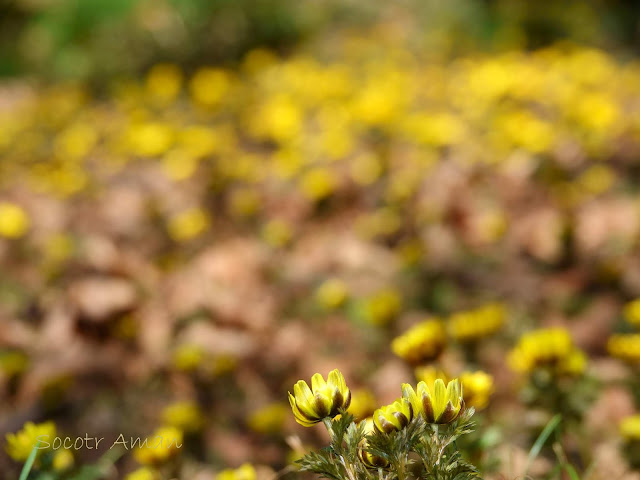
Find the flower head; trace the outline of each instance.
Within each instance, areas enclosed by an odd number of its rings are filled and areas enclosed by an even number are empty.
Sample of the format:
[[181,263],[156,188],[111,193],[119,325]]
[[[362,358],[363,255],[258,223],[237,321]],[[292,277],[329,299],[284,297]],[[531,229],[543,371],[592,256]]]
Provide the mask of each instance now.
[[373,417],[374,426],[378,431],[388,433],[400,430],[407,426],[414,416],[414,411],[410,402],[404,398],[400,398],[391,404],[379,408],[374,412]]
[[629,363],[634,364],[640,364],[640,334],[617,334],[611,336],[608,341],[607,346],[608,352],[613,356]]
[[446,373],[446,372],[429,364],[428,366],[420,366],[415,368],[414,374],[418,382],[423,381],[429,385],[433,385],[438,378],[443,380],[443,382],[448,383],[450,378]]
[[248,426],[255,432],[264,434],[275,433],[281,431],[287,416],[287,412],[286,405],[278,402],[269,404],[251,413],[247,421]]
[[621,435],[625,440],[630,441],[640,441],[640,415],[633,415],[627,417],[622,420],[619,426],[619,430]]
[[505,310],[503,306],[497,303],[493,303],[474,310],[459,312],[451,316],[449,320],[449,330],[452,337],[459,342],[468,342],[475,341],[488,336],[498,331],[504,322],[505,314]]
[[[6,450],[10,457],[17,461],[21,462],[26,460],[37,443],[39,439],[45,441],[52,439],[56,434],[56,427],[55,423],[51,421],[38,424],[31,422],[27,422],[19,432],[15,433],[8,433],[6,436],[7,443]],[[38,450],[38,454],[47,450],[43,448]]]
[[555,374],[578,375],[582,373],[586,365],[586,357],[582,351],[575,347],[569,334],[564,328],[549,328],[536,330],[523,335],[516,346],[510,353],[508,359],[509,365],[515,370],[521,372],[530,372],[538,368],[548,368]]
[[125,478],[125,480],[158,480],[160,477],[157,471],[148,467],[142,467],[128,474]]
[[70,449],[65,449],[63,448],[54,454],[52,461],[52,466],[55,471],[62,472],[68,470],[73,466],[75,461],[73,454]]
[[217,474],[216,480],[256,480],[257,476],[255,469],[252,464],[246,463],[235,469],[230,469],[224,470]]
[[307,427],[319,422],[325,418],[337,416],[339,409],[347,409],[351,400],[351,392],[347,387],[342,373],[336,369],[329,373],[327,381],[318,373],[314,374],[311,380],[311,389],[304,380],[299,380],[294,386],[293,396],[289,391],[288,398],[296,420],[300,424]]
[[478,410],[483,409],[488,405],[489,399],[494,387],[493,381],[493,377],[487,373],[482,371],[476,371],[472,372],[463,372],[460,376],[460,381],[463,389],[465,405],[472,406]]
[[194,432],[198,431],[203,427],[204,421],[203,413],[197,404],[189,401],[184,401],[171,404],[162,411],[162,416],[163,420],[167,425],[175,427],[187,432]]
[[169,426],[164,426],[155,430],[155,432],[140,443],[133,452],[134,456],[139,463],[145,465],[157,465],[165,462],[176,455],[182,446],[183,438],[183,433],[180,429]]
[[18,238],[24,236],[28,231],[30,224],[30,220],[24,209],[16,204],[8,202],[0,202],[0,236],[8,238]]
[[442,379],[436,379],[433,384],[429,385],[423,381],[418,383],[415,391],[411,385],[405,383],[402,386],[403,398],[410,402],[416,415],[419,414],[423,416],[428,423],[433,423],[444,424],[452,422],[460,413],[463,409],[464,405],[461,386],[458,379],[451,380],[446,386]]
[[322,283],[316,291],[315,295],[318,302],[321,306],[327,310],[336,310],[344,304],[348,296],[348,289],[344,282],[336,278],[331,278]]
[[446,345],[446,333],[440,321],[436,320],[426,320],[412,327],[403,334],[392,341],[391,346],[394,353],[412,365],[417,365],[437,359],[444,349]]
[[628,322],[635,326],[640,327],[640,297],[626,304],[623,309],[623,315]]

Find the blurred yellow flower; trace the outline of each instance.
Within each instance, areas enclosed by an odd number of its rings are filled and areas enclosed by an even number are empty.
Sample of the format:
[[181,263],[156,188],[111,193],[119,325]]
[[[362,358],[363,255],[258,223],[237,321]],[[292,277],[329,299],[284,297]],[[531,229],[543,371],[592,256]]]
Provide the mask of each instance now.
[[161,464],[178,454],[179,450],[182,446],[183,438],[183,433],[180,429],[169,426],[161,426],[152,434],[135,446],[133,453],[134,458],[142,465],[156,465]]
[[274,219],[267,222],[262,229],[262,235],[267,244],[273,247],[284,247],[290,242],[293,235],[291,227],[289,223],[283,220],[278,219]]
[[511,368],[517,371],[528,373],[537,368],[546,368],[556,374],[578,375],[583,372],[586,366],[586,355],[574,346],[568,331],[562,328],[547,328],[529,332],[523,335],[516,346],[510,352],[507,359]]
[[262,434],[272,434],[280,432],[282,429],[286,420],[287,412],[286,406],[281,403],[272,403],[261,408],[251,413],[248,418],[247,423],[249,427],[255,432]]
[[626,320],[631,324],[637,326],[635,327],[640,327],[640,299],[636,299],[624,305],[623,311],[623,315]]
[[474,310],[459,312],[450,316],[448,323],[449,332],[454,339],[460,342],[466,342],[477,341],[494,333],[502,327],[506,314],[505,309],[501,304],[493,303]]
[[74,464],[75,460],[72,452],[68,449],[61,449],[54,454],[52,462],[52,466],[55,471],[62,472],[70,469]]
[[27,422],[19,432],[6,434],[6,450],[10,457],[15,460],[21,462],[25,461],[39,441],[41,442],[37,453],[37,458],[50,449],[57,430],[55,423],[51,421],[38,424],[31,422]]
[[178,181],[186,179],[192,176],[197,169],[199,162],[197,158],[180,148],[174,148],[165,153],[162,159],[162,167],[163,171],[167,177],[175,181]]
[[125,476],[125,480],[159,480],[160,476],[157,471],[149,467],[142,467],[130,473]]
[[250,217],[257,213],[260,207],[260,196],[256,190],[248,187],[244,187],[233,190],[230,194],[228,205],[229,211],[233,217]]
[[0,371],[5,377],[10,378],[23,373],[29,366],[29,357],[24,353],[20,351],[6,351],[4,352],[0,352]]
[[225,96],[229,91],[231,87],[231,78],[228,72],[223,70],[209,67],[198,69],[189,82],[189,87],[190,93],[193,100],[197,105],[207,108],[213,108],[219,106]]
[[305,196],[311,200],[317,201],[325,198],[332,194],[336,187],[337,181],[331,170],[326,168],[317,167],[303,174],[300,180],[299,185],[302,192]]
[[20,238],[26,234],[30,226],[30,220],[24,209],[18,205],[10,202],[0,202],[0,236],[8,238]]
[[332,278],[323,282],[316,291],[315,296],[318,303],[324,308],[328,310],[335,310],[342,306],[348,298],[348,289],[346,285],[342,280],[336,278]]
[[175,427],[187,433],[196,432],[202,429],[204,425],[204,415],[201,409],[195,402],[188,401],[174,403],[164,408],[161,415],[163,422],[169,426]]
[[220,472],[216,475],[216,480],[257,480],[257,475],[255,469],[250,463],[246,463],[235,469],[227,469]]
[[197,207],[193,207],[182,212],[172,217],[169,221],[167,226],[169,234],[174,241],[183,242],[193,239],[203,233],[208,227],[210,223],[210,218],[205,211]]
[[179,67],[173,64],[162,63],[152,67],[148,73],[146,79],[146,89],[150,97],[154,100],[163,103],[168,103],[174,100],[179,94],[182,86],[183,78],[183,74]]
[[449,377],[446,372],[441,369],[431,365],[425,366],[419,366],[414,369],[414,374],[418,382],[424,381],[428,385],[433,385],[436,379],[442,379],[445,383],[449,383]]
[[627,441],[640,441],[640,415],[633,415],[627,417],[622,420],[619,426],[620,435]]
[[128,132],[128,142],[131,153],[143,157],[155,157],[167,152],[174,142],[174,132],[172,126],[166,123],[143,123],[131,126]]
[[389,323],[400,311],[402,307],[402,300],[398,292],[390,288],[385,288],[366,298],[361,301],[361,309],[364,320],[373,325],[378,326],[383,326]]
[[447,343],[445,330],[440,320],[430,319],[421,322],[413,326],[403,334],[393,339],[391,343],[391,350],[398,356],[414,366],[430,362],[438,358],[445,348]]
[[88,154],[98,141],[98,134],[96,130],[93,126],[82,123],[71,125],[57,135],[54,143],[54,147],[55,156],[61,160],[76,159],[80,159]]
[[460,374],[460,379],[465,405],[474,407],[477,410],[485,409],[489,402],[489,396],[493,393],[494,385],[493,377],[487,373],[482,371],[476,371],[472,372],[464,372]]
[[629,363],[634,364],[640,364],[640,334],[615,334],[610,337],[607,343],[608,352],[613,356]]
[[172,360],[173,364],[178,370],[187,371],[194,371],[203,363],[207,355],[204,349],[198,345],[184,344],[177,347],[173,353]]
[[377,402],[372,392],[368,389],[357,389],[352,392],[351,401],[348,411],[350,413],[354,416],[356,421],[359,421],[371,416],[377,407]]

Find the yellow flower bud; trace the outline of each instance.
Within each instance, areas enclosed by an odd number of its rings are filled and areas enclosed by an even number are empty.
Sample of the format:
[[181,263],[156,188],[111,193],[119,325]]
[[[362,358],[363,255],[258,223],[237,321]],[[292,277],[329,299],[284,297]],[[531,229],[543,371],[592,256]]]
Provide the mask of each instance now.
[[373,416],[374,427],[379,431],[388,433],[401,430],[408,425],[414,416],[414,410],[412,404],[405,398],[400,398],[391,404],[377,409],[374,413]]
[[351,392],[347,387],[342,373],[335,369],[329,373],[327,382],[318,372],[312,376],[312,385],[311,389],[306,382],[300,379],[294,386],[294,394],[288,393],[289,401],[296,420],[300,424],[308,427],[328,417],[334,417],[339,413],[339,409],[347,409],[351,400]]
[[410,402],[416,415],[421,414],[428,423],[433,423],[444,424],[449,423],[456,419],[464,407],[461,387],[458,379],[451,380],[446,386],[442,379],[436,379],[432,385],[428,385],[424,382],[419,382],[415,391],[412,386],[406,383],[402,385],[403,398]]

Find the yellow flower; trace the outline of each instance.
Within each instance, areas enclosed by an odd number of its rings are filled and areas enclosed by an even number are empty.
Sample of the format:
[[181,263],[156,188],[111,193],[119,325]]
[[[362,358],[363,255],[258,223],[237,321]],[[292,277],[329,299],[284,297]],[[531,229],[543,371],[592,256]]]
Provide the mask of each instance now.
[[271,246],[276,247],[282,247],[288,244],[291,240],[293,234],[290,225],[285,221],[277,219],[273,219],[264,225],[262,232],[263,239]]
[[185,432],[196,432],[202,429],[204,422],[203,412],[196,403],[188,401],[178,402],[165,407],[162,413],[162,418],[164,423],[170,426],[175,427]]
[[[390,463],[382,457],[372,454],[366,450],[367,444],[366,438],[360,445],[358,451],[358,455],[361,461],[369,468],[386,468]],[[366,435],[369,436],[376,432],[372,418],[366,418],[364,421],[364,430]]]
[[379,326],[383,326],[389,323],[399,312],[402,306],[402,301],[400,296],[394,289],[383,289],[363,301],[362,308],[364,317],[367,322],[373,325]]
[[25,353],[17,351],[0,352],[0,371],[7,377],[12,377],[20,374],[28,368],[29,364],[29,359]]
[[391,347],[392,351],[413,366],[432,361],[438,358],[446,346],[446,334],[441,322],[433,319],[421,322],[412,327],[400,336],[392,340]]
[[414,418],[414,410],[412,404],[405,398],[400,398],[391,404],[386,406],[381,407],[376,410],[373,415],[374,428],[379,431],[388,433],[401,430],[408,425],[410,421]]
[[334,417],[339,413],[339,409],[348,409],[351,399],[351,392],[347,387],[342,373],[336,369],[329,373],[326,383],[321,374],[317,373],[313,375],[311,389],[304,380],[299,380],[294,386],[294,394],[288,394],[290,404],[297,422],[304,426],[311,426],[328,417]]
[[508,356],[508,362],[512,369],[525,373],[530,372],[537,368],[547,368],[556,374],[578,375],[583,372],[586,365],[586,356],[580,350],[575,347],[569,334],[564,328],[541,329],[524,334]]
[[142,467],[128,474],[125,478],[125,480],[158,480],[160,477],[158,473],[154,469],[147,467]]
[[640,415],[637,414],[632,416],[627,417],[622,420],[619,426],[619,430],[621,435],[625,440],[630,441],[640,441]]
[[195,207],[182,212],[171,218],[168,224],[168,230],[171,237],[176,241],[181,242],[191,240],[204,232],[209,225],[210,221],[206,212],[199,208]]
[[72,452],[68,449],[63,449],[55,453],[52,461],[52,465],[54,470],[60,472],[65,471],[69,469],[73,466],[74,462],[74,457]]
[[179,370],[186,371],[194,371],[202,364],[206,357],[206,353],[203,348],[197,345],[188,344],[184,344],[177,347],[173,354],[173,358],[172,358],[174,366]]
[[411,404],[416,415],[421,414],[428,423],[433,423],[444,424],[449,423],[456,419],[464,407],[462,390],[458,379],[451,380],[446,386],[442,379],[436,379],[432,385],[428,385],[424,382],[419,382],[415,391],[411,385],[404,383],[402,386],[403,398],[407,399]]
[[626,320],[633,325],[640,328],[640,298],[627,303],[624,307],[623,314]]
[[[51,444],[56,434],[56,427],[55,423],[51,421],[38,424],[31,422],[27,422],[19,432],[15,433],[8,433],[6,436],[7,443],[6,450],[10,457],[17,461],[25,461],[40,439],[41,443],[40,447],[46,447],[46,442]],[[39,456],[51,448],[39,448],[38,455]]]
[[248,188],[239,188],[232,191],[229,196],[228,207],[230,213],[235,217],[250,217],[256,214],[260,207],[260,196],[254,189]]
[[375,398],[371,391],[367,389],[360,389],[352,392],[351,402],[348,410],[355,418],[358,421],[372,415],[377,406]]
[[454,339],[460,342],[465,342],[476,341],[492,334],[499,330],[504,321],[505,313],[504,306],[497,304],[489,304],[481,308],[469,311],[461,312],[452,315],[449,320],[449,332]]
[[489,399],[494,387],[493,382],[493,377],[485,372],[481,371],[477,371],[473,372],[463,372],[460,376],[460,380],[462,388],[465,405],[471,406],[479,410],[484,409],[488,405]]
[[279,432],[282,430],[286,418],[287,412],[286,406],[280,403],[272,403],[255,411],[249,415],[247,422],[248,426],[255,432],[263,434],[271,434]]
[[142,123],[144,124],[134,125],[128,130],[128,140],[129,148],[132,154],[144,157],[156,157],[168,151],[174,140],[174,133],[172,128],[169,124],[163,123]]
[[158,64],[153,66],[147,75],[146,82],[146,90],[153,99],[163,103],[167,103],[172,101],[179,95],[182,84],[183,78],[182,72],[178,66],[171,64]]
[[235,469],[230,469],[224,470],[220,472],[216,475],[216,480],[257,480],[257,475],[255,469],[251,464],[246,463]]
[[328,310],[335,310],[344,304],[348,296],[348,290],[346,284],[339,279],[333,278],[323,282],[317,290],[315,296],[319,304],[324,308]]
[[30,220],[23,208],[13,203],[7,202],[0,202],[0,236],[8,238],[19,238],[25,235],[30,225]]
[[627,362],[636,364],[640,363],[640,334],[615,334],[610,337],[607,344],[608,352],[613,356]]
[[133,452],[133,456],[140,464],[147,465],[155,465],[163,463],[176,455],[182,446],[183,438],[183,433],[180,429],[169,426],[162,426],[155,430],[153,434],[140,442],[140,443]]
[[415,367],[414,374],[418,382],[422,381],[429,385],[433,385],[436,379],[442,379],[444,383],[449,383],[449,376],[442,370],[433,366],[429,365],[430,366],[425,366]]
[[231,80],[230,76],[226,71],[214,68],[206,67],[198,70],[192,78],[189,85],[190,93],[195,103],[206,108],[212,108],[218,106],[231,88]]
[[316,201],[322,200],[332,194],[336,187],[337,181],[334,174],[329,169],[318,167],[307,172],[302,176],[299,182],[299,185],[302,192],[308,199]]

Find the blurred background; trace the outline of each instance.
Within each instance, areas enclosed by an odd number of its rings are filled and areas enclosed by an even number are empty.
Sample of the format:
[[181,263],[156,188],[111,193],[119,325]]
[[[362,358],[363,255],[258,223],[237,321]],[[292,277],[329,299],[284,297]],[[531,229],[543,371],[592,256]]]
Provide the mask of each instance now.
[[[564,412],[585,430],[566,447],[596,477],[638,478],[619,450],[618,422],[639,407],[638,371],[640,341],[622,350],[611,347],[611,335],[633,335],[640,323],[640,305],[628,307],[640,294],[640,162],[640,3],[631,1],[405,0],[395,2],[251,0],[0,0],[0,435],[19,431],[26,422],[54,422],[59,436],[144,436],[161,427],[172,427],[185,437],[185,448],[164,458],[145,458],[120,449],[81,449],[41,467],[47,478],[117,478],[147,468],[138,478],[254,480],[299,475],[290,462],[326,441],[321,431],[295,424],[285,395],[295,382],[339,367],[354,393],[354,413],[361,418],[400,395],[400,384],[428,374],[413,367],[438,367],[451,376],[478,370],[489,375],[479,387],[480,433],[469,450],[490,478],[515,478],[530,446],[530,436],[554,410],[535,411],[536,397],[522,385],[522,362],[506,362],[523,332],[553,326],[567,333],[585,357],[559,376],[584,376],[586,393]],[[444,327],[416,346],[435,344],[435,354],[415,358],[392,346],[393,340],[424,319],[435,319]],[[3,448],[0,455],[2,478],[18,478],[26,450]],[[541,458],[538,472],[546,476],[553,468]]]

